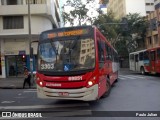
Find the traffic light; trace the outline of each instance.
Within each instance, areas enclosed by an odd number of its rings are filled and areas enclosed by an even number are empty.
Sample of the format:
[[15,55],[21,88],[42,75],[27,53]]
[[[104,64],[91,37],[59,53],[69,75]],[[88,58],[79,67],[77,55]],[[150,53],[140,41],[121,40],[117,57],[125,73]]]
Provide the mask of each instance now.
[[22,55],[22,61],[25,62],[26,62],[26,55]]

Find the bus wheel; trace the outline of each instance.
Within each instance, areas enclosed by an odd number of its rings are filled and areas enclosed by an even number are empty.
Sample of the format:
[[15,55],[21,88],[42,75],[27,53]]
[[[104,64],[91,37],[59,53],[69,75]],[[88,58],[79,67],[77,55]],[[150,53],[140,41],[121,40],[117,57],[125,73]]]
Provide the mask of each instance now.
[[106,89],[107,89],[103,96],[102,97],[104,98],[109,96],[111,90],[111,86],[109,80],[107,80],[106,85]]
[[142,68],[140,70],[142,75],[146,74],[145,73],[144,67],[140,67]]

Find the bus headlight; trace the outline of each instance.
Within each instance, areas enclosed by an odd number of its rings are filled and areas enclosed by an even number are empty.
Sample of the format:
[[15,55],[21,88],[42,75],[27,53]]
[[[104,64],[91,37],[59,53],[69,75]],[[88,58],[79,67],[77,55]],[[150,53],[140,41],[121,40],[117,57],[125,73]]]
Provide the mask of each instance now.
[[96,82],[95,79],[96,81],[96,77],[94,77],[87,82],[87,87],[89,87],[93,86]]
[[43,82],[41,82],[43,81],[39,82],[40,86],[43,86]]
[[93,85],[93,82],[92,81],[88,81],[88,85],[91,86]]

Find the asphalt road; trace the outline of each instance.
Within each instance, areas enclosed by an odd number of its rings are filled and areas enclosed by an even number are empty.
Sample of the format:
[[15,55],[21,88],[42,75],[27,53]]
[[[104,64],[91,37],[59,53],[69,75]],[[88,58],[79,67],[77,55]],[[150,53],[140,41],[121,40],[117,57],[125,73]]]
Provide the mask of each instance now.
[[[0,89],[0,119],[10,119],[2,117],[2,112],[6,112],[17,113],[23,114],[24,116],[29,113],[29,115],[33,113],[38,113],[34,116],[41,117],[43,118],[34,118],[37,119],[60,119],[69,120],[74,119],[79,120],[81,119],[86,120],[90,119],[91,120],[102,120],[100,119],[109,120],[153,120],[159,120],[160,117],[149,117],[139,116],[140,115],[144,115],[150,113],[154,113],[151,115],[160,115],[160,77],[152,75],[142,75],[134,73],[126,72],[121,72],[119,76],[119,81],[113,86],[109,97],[100,99],[97,101],[91,102],[63,100],[42,99],[38,99],[36,95],[36,89]],[[20,119],[16,117],[16,113],[12,119]],[[3,113],[3,117],[7,114]],[[56,116],[62,116],[57,118]],[[29,119],[28,117],[24,119]]]

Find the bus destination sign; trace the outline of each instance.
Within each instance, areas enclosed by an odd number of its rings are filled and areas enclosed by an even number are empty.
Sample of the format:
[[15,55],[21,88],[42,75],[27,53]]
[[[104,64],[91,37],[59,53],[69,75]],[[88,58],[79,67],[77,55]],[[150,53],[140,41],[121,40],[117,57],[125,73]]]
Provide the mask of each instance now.
[[49,33],[48,36],[48,38],[52,39],[51,38],[59,37],[72,36],[81,35],[88,34],[88,29],[80,29],[76,30],[73,30],[62,32]]

